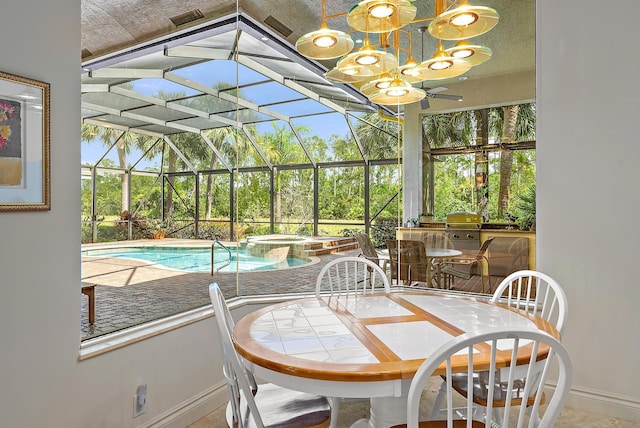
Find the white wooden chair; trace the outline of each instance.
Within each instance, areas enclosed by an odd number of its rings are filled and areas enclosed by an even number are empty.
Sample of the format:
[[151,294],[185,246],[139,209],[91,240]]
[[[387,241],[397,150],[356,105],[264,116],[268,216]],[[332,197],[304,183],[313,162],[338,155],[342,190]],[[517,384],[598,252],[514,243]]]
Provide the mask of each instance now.
[[[320,298],[323,294],[329,294],[333,297],[342,298],[354,297],[360,294],[380,292],[390,293],[390,283],[388,277],[377,262],[359,256],[353,257],[349,256],[335,259],[326,264],[319,273],[316,282],[316,297]],[[368,401],[368,397],[347,399],[339,397],[331,397],[334,413],[332,427],[336,424],[341,401]]]
[[229,427],[248,428],[288,427],[292,428],[329,427],[333,416],[333,411],[327,398],[291,390],[272,384],[263,384],[257,385],[252,373],[246,368],[241,357],[236,353],[232,340],[234,323],[224,298],[217,284],[213,282],[209,288],[209,292],[220,337],[220,348],[223,360],[223,372],[227,382],[229,397],[229,402],[226,411],[227,423]]
[[347,256],[338,258],[331,261],[324,266],[318,275],[316,282],[316,297],[320,297],[324,293],[328,293],[334,296],[344,296],[378,292],[390,293],[390,285],[389,280],[382,268],[375,262],[361,257],[357,257]]
[[[507,330],[482,334],[466,333],[453,339],[434,352],[421,366],[412,380],[408,394],[407,417],[407,428],[474,427],[539,427],[550,428],[554,426],[568,395],[572,379],[572,363],[568,352],[558,340],[541,331],[521,330]],[[451,381],[454,376],[451,371],[452,361],[459,361],[466,358],[468,367],[464,376],[471,381],[481,365],[483,369],[488,365],[490,376],[488,386],[487,412],[483,414],[483,420],[475,420],[466,416],[473,415],[475,403],[474,389],[469,381],[469,391],[463,404],[455,394]],[[516,357],[519,344],[532,346],[531,360],[525,365],[527,382],[524,394],[533,397],[530,410],[525,400],[516,405],[511,394],[504,396],[504,418],[500,423],[492,419],[494,396],[499,393],[493,374],[502,371],[508,380],[508,390],[513,390],[515,382],[523,366],[516,366]],[[444,368],[446,376],[446,405],[442,413],[428,421],[419,421],[419,407],[426,381],[438,370]],[[545,385],[550,375],[555,370],[548,370],[555,359],[558,363],[557,382],[554,390],[547,394],[546,408],[541,412]],[[474,349],[476,345],[491,346],[491,357],[489,361],[474,361]],[[538,371],[535,367],[539,347],[549,347],[547,358],[542,361],[543,367]],[[511,354],[509,367],[500,368],[501,353],[506,352]],[[506,340],[513,341],[512,349],[504,350]],[[541,419],[537,417],[542,412]]]
[[[505,278],[498,286],[491,299],[492,302],[500,302],[539,317],[553,324],[562,336],[566,326],[567,314],[567,299],[564,292],[557,282],[548,275],[541,272],[530,270],[521,270],[513,273]],[[476,404],[480,407],[479,411],[484,411],[487,404],[488,392],[486,384],[490,374],[486,371],[475,373],[473,380],[473,386],[476,391],[474,398]],[[452,381],[453,388],[459,393],[466,397],[469,388],[467,374],[454,374]],[[499,394],[495,394],[494,410],[494,417],[500,421],[501,397],[506,396],[506,382],[499,377],[496,382],[503,387]],[[439,411],[443,398],[446,380],[444,380],[439,393],[436,398],[432,412],[432,416]],[[524,398],[522,385],[526,384],[525,379],[517,379],[514,400],[520,400]],[[532,398],[528,398],[529,404]]]
[[503,302],[510,306],[518,308],[542,318],[552,323],[562,335],[566,326],[568,302],[565,293],[558,283],[548,275],[538,271],[530,270],[522,270],[513,273],[506,277],[497,287],[491,299],[492,302]]

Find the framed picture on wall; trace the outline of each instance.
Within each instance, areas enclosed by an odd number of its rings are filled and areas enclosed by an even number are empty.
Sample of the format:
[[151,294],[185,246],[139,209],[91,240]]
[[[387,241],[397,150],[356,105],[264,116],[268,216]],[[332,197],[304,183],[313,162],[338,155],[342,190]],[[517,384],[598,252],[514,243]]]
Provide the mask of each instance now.
[[50,210],[50,149],[49,145],[50,93],[50,85],[47,83],[7,73],[0,71],[0,211],[27,211]]

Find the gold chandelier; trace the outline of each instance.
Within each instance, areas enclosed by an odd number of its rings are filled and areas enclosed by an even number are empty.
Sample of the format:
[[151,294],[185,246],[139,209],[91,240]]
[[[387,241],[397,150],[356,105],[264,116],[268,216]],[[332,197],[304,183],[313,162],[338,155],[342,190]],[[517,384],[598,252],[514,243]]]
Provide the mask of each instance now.
[[[468,0],[434,0],[435,17],[416,18],[417,10],[413,3],[420,0],[362,0],[347,12],[326,16],[326,0],[322,0],[322,20],[320,29],[304,35],[296,41],[296,48],[300,54],[310,58],[323,60],[339,58],[335,67],[324,74],[329,81],[356,85],[373,103],[390,105],[411,103],[422,100],[426,95],[425,91],[412,85],[424,81],[446,79],[462,75],[470,69],[489,60],[493,54],[490,48],[471,43],[469,39],[488,32],[498,23],[499,15],[493,8],[471,5]],[[402,29],[409,24],[430,21],[429,27],[420,27],[419,32],[427,32],[438,41],[436,52],[429,58],[419,63],[413,58],[411,50],[411,33]],[[348,33],[329,29],[326,20],[344,16],[352,31],[365,32],[363,46],[353,52],[355,43]],[[405,34],[408,39],[408,49],[401,48],[400,37]],[[369,33],[378,34],[379,44],[371,44]],[[407,51],[406,61],[401,65],[398,58],[403,51]],[[454,46],[445,49],[443,41],[457,41]]]

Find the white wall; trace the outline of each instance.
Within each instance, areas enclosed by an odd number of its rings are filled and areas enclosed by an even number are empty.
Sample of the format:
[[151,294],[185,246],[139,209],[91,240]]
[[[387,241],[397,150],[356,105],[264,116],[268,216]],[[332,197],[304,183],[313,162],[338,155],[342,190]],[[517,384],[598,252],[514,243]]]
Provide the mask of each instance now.
[[[0,14],[1,70],[51,83],[52,211],[35,213],[0,213],[0,424],[9,427],[120,427],[147,426],[174,411],[179,413],[197,397],[215,395],[221,383],[212,318],[85,361],[78,362],[79,332],[80,155],[79,134],[80,0],[37,1],[21,0]],[[636,71],[639,64],[638,56],[629,56],[629,42],[639,38],[633,20],[640,10],[635,0],[615,1],[615,19],[605,26],[600,19],[607,8],[579,0],[538,0],[537,60],[538,64],[538,266],[562,282],[571,303],[566,340],[577,368],[571,405],[592,411],[609,412],[640,421],[638,393],[639,318],[636,261],[640,252],[627,223],[603,221],[638,212],[636,165],[640,157],[634,119],[638,95]],[[149,384],[148,413],[132,419],[132,397],[138,383]],[[606,52],[612,55],[602,66],[596,63],[596,54]],[[194,418],[201,409],[191,409]],[[604,144],[606,151],[596,149]]]
[[640,207],[638,200],[638,173],[640,158],[640,146],[638,136],[638,103],[640,99],[638,72],[640,61],[632,42],[640,39],[636,18],[640,12],[640,3],[635,0],[620,0],[606,4],[576,0],[538,0],[537,9],[537,266],[557,279],[567,292],[569,304],[569,322],[564,341],[570,350],[575,366],[574,390],[569,405],[593,412],[609,414],[640,421],[640,411],[638,358],[640,354],[640,289],[639,285],[640,235],[635,225]]
[[[51,124],[52,210],[48,212],[18,213],[0,213],[0,426],[16,428],[47,427],[55,428],[126,427],[145,425],[173,411],[180,413],[181,407],[200,395],[209,398],[217,392],[224,391],[215,342],[213,318],[89,360],[78,361],[80,338],[80,227],[80,0],[61,0],[51,1],[21,0],[3,8],[0,17],[0,70],[51,83]],[[133,395],[139,383],[147,383],[149,390],[148,412],[133,420]],[[197,409],[191,415],[197,417]]]
[[[567,292],[569,307],[568,327],[563,340],[571,353],[575,368],[569,406],[583,410],[640,422],[640,370],[637,363],[640,352],[640,290],[637,269],[640,258],[640,235],[634,224],[640,205],[638,198],[640,147],[637,114],[640,95],[637,72],[640,60],[629,43],[640,40],[640,31],[634,20],[640,12],[640,3],[636,0],[618,0],[608,9],[599,3],[580,0],[537,0],[536,38],[537,170],[537,225],[536,254],[537,268],[556,278]],[[415,156],[418,139],[409,135],[413,128],[407,126],[405,160]],[[405,185],[420,179],[411,168],[405,167]],[[446,82],[452,93],[461,93],[462,83]],[[470,96],[465,92],[465,101],[477,96],[486,99],[485,94],[473,92]],[[511,89],[525,74],[506,85]],[[407,109],[407,118],[411,117],[412,109]],[[527,98],[525,87],[522,100]]]

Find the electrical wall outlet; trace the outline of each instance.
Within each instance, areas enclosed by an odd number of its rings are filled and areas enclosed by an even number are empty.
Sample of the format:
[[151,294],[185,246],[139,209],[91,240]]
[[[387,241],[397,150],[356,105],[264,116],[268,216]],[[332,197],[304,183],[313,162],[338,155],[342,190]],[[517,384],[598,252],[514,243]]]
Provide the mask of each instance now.
[[142,384],[137,387],[136,393],[133,398],[134,398],[133,415],[134,418],[140,416],[146,412],[147,397],[147,384]]

